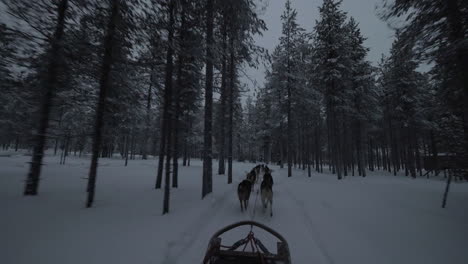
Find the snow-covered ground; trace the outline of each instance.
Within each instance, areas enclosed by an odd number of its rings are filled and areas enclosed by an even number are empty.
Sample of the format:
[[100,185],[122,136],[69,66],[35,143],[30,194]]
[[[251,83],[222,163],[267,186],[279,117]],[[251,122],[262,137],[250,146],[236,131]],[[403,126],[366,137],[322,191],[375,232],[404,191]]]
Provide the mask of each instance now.
[[[241,213],[235,190],[240,180],[254,164],[234,163],[234,184],[226,185],[226,176],[214,175],[214,192],[201,201],[201,161],[194,160],[191,167],[180,167],[179,189],[171,189],[171,214],[162,216],[162,190],[154,190],[156,160],[131,160],[127,168],[120,159],[101,159],[97,183],[97,194],[94,208],[84,209],[86,180],[90,160],[70,157],[65,165],[59,165],[59,157],[47,156],[40,185],[40,194],[36,197],[23,197],[22,191],[30,157],[22,155],[0,155],[0,264],[99,264],[110,263],[115,264],[200,263],[211,235],[220,228],[237,221],[251,219],[254,215],[255,191],[251,197],[249,212]],[[263,211],[258,197],[254,219],[274,228],[288,240],[293,263],[336,264],[406,263],[411,264],[468,264],[468,183],[456,183],[452,185],[447,209],[439,208],[445,184],[441,179],[428,180],[421,178],[415,180],[400,176],[394,177],[385,173],[371,173],[368,178],[348,177],[340,182],[331,174],[313,174],[310,179],[303,170],[295,170],[292,178],[286,178],[286,170],[271,166],[274,170],[274,201],[273,218]],[[242,228],[226,235],[223,245],[246,236],[248,230]],[[275,249],[271,238],[259,232],[257,236],[269,247]]]

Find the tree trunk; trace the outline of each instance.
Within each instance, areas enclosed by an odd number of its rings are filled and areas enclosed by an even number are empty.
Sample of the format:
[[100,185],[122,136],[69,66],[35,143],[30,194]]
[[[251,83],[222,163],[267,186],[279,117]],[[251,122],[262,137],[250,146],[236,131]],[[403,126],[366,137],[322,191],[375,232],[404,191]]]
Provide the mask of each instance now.
[[[173,154],[173,176],[172,187],[177,189],[178,185],[178,173],[179,141],[179,132],[180,126],[179,122],[180,104],[180,100],[179,98],[182,93],[183,87],[183,69],[185,61],[184,60],[185,58],[183,54],[184,51],[179,51],[178,57],[177,74],[177,83],[175,91],[174,100],[175,111],[174,112],[174,130],[173,143],[174,147]],[[186,1],[182,1],[181,4],[181,27],[179,39],[180,39],[180,43],[185,44],[186,26],[185,7]]]
[[[15,138],[15,152],[17,152],[19,148],[20,140],[20,136],[17,134]],[[8,147],[9,149],[9,144]]]
[[203,173],[202,198],[203,198],[208,194],[212,192],[212,127],[213,81],[213,63],[212,46],[214,45],[213,32],[213,0],[207,0],[206,11],[206,25],[207,29],[206,40],[206,77],[205,98],[204,131]]
[[358,175],[364,177],[366,177],[366,173],[364,164],[363,159],[363,154],[362,147],[363,143],[362,141],[363,135],[361,126],[361,122],[358,120],[356,123],[356,138],[357,142],[356,143],[357,157]]
[[416,178],[415,160],[414,155],[414,150],[412,136],[412,128],[408,127],[407,128],[407,135],[408,139],[407,154],[406,152],[407,158],[407,165],[412,178]]
[[119,0],[112,0],[111,12],[107,27],[107,31],[104,43],[104,51],[103,62],[101,72],[99,95],[97,106],[95,123],[93,140],[91,165],[89,173],[87,189],[88,194],[87,198],[86,207],[91,207],[94,200],[95,190],[95,186],[97,174],[98,158],[102,140],[102,130],[104,123],[104,117],[106,106],[106,102],[110,76],[111,69],[113,62],[113,53],[115,33],[119,10],[120,7]]
[[50,112],[58,78],[57,77],[57,73],[59,66],[61,43],[63,36],[65,24],[65,17],[68,6],[68,0],[61,0],[57,12],[58,18],[54,34],[51,40],[50,55],[50,59],[47,71],[47,77],[44,88],[45,89],[41,104],[40,115],[38,127],[35,137],[35,143],[29,172],[27,177],[24,191],[24,195],[37,195],[41,170],[42,162],[44,154],[44,150],[46,143],[46,137],[49,124]]
[[449,172],[449,175],[447,180],[446,187],[444,192],[442,204],[442,208],[445,208],[446,206],[447,199],[451,183],[452,178],[452,174],[453,173]]
[[152,64],[150,72],[150,83],[148,89],[147,95],[146,114],[146,118],[145,123],[146,121],[145,128],[145,133],[143,141],[143,148],[142,159],[146,161],[148,153],[149,147],[149,141],[151,125],[151,110],[152,90],[153,80],[152,76],[153,76],[154,67]]
[[187,160],[188,162],[188,154],[189,156],[188,149],[188,141],[190,125],[190,122],[188,114],[187,113],[185,124],[185,135],[183,140],[184,142],[184,151],[183,149],[184,155],[183,162],[183,166],[187,166],[188,165]]
[[315,154],[316,152],[315,159],[315,168],[317,172],[320,172],[320,164],[321,150],[320,139],[319,141],[320,133],[320,121],[315,129],[315,149],[316,147]]
[[128,165],[129,151],[128,134],[125,135],[124,146],[124,150],[125,166],[127,166]]
[[64,152],[62,163],[62,165],[64,165],[66,160],[67,155],[68,156],[70,141],[70,136],[71,135],[67,134],[65,139]]
[[167,126],[166,122],[163,120],[159,123],[161,123],[161,130],[160,147],[158,161],[158,166],[157,177],[155,187],[155,189],[160,189],[162,184],[162,177],[164,165],[164,161],[166,146],[166,142]]
[[393,172],[394,176],[396,176],[398,165],[398,150],[396,140],[394,134],[393,128],[390,117],[388,121],[389,123],[390,137],[390,145],[391,157],[393,168]]
[[368,154],[369,160],[369,169],[370,171],[374,171],[374,158],[373,143],[372,139],[369,135],[368,138],[369,145],[368,149],[369,155]]
[[342,132],[340,136],[341,136],[342,146],[341,153],[340,153],[343,166],[343,175],[344,177],[348,176],[347,159],[348,145],[346,139],[347,139],[346,135],[346,131],[345,122],[342,122]]
[[459,2],[463,1],[451,0],[446,1],[447,7],[447,20],[450,27],[449,36],[452,45],[456,46],[454,56],[457,68],[458,82],[457,82],[463,90],[463,115],[464,143],[464,154],[468,156],[468,74],[467,76],[468,68],[468,57],[466,49],[466,44],[462,45],[461,43],[466,42],[466,25],[463,24],[463,16]]
[[133,160],[135,159],[135,136],[132,130],[131,134],[130,153],[130,159]]
[[174,24],[175,0],[170,0],[169,5],[169,13],[168,36],[168,47],[166,61],[165,87],[164,94],[164,104],[163,121],[166,125],[167,130],[166,133],[166,153],[165,176],[164,194],[163,203],[163,214],[169,213],[170,186],[171,160],[171,147],[172,117],[171,113],[172,101],[172,97],[173,69],[173,52],[174,54],[173,46]]
[[[228,184],[232,184],[232,172],[233,150],[233,130],[234,108],[234,100],[235,78],[236,64],[235,66],[234,33],[232,29],[230,39],[230,54],[229,71],[230,69],[229,78],[229,113],[228,136]],[[239,157],[240,159],[240,152]]]
[[340,146],[339,127],[337,117],[337,116],[334,103],[332,105],[332,121],[333,130],[332,128],[333,136],[333,153],[335,164],[338,181],[342,179],[342,164],[340,158]]
[[280,158],[280,167],[281,169],[284,168],[284,148],[282,130],[283,132],[283,126],[281,121],[280,123],[280,133],[279,140]]
[[[287,153],[288,171],[288,177],[292,177],[292,142],[293,136],[292,131],[293,133],[292,126],[291,104],[291,100],[292,92],[291,94],[290,73],[290,64],[289,55],[288,53],[287,58],[288,56],[287,67],[288,74],[287,81],[287,91],[288,97],[287,95],[288,100],[287,101],[287,136],[288,134],[287,143],[287,150],[286,155]],[[289,53],[289,31],[288,32],[288,43],[287,52]]]
[[422,171],[421,160],[419,147],[419,143],[417,138],[415,134],[413,134],[414,142],[414,148],[416,163],[418,173],[419,171],[420,176],[422,176]]
[[221,175],[225,174],[225,146],[226,142],[225,137],[225,130],[226,108],[226,89],[227,69],[226,60],[227,60],[226,56],[227,52],[227,16],[225,8],[223,14],[223,23],[222,32],[223,36],[222,43],[222,66],[221,73],[222,71],[221,88],[221,93],[220,97],[221,101],[221,108],[220,110],[221,114],[220,127],[219,150],[219,155],[218,174]]
[[305,136],[306,137],[305,141],[307,142],[306,146],[306,150],[305,157],[307,165],[308,177],[311,177],[311,158],[312,148],[310,136],[309,136],[311,132],[310,131],[309,135]]

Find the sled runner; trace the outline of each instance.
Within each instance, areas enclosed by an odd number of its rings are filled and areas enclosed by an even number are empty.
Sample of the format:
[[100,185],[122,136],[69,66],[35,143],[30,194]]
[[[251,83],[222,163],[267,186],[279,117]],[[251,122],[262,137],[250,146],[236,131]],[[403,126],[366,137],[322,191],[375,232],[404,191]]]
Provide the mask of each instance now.
[[[289,248],[287,241],[278,233],[272,229],[260,223],[252,221],[242,221],[225,227],[214,234],[210,240],[203,262],[203,264],[231,264],[235,263],[252,264],[291,264]],[[279,240],[277,243],[277,252],[273,253],[264,246],[260,240],[256,238],[251,230],[246,237],[241,239],[229,247],[221,244],[222,240],[220,236],[227,231],[243,226],[255,226],[269,233],[274,236]]]

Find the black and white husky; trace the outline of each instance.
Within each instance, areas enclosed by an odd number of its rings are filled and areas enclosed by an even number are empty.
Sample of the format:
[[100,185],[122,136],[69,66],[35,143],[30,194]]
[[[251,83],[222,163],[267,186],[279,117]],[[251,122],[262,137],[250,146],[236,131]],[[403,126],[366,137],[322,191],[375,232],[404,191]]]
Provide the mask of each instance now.
[[251,170],[254,171],[256,175],[256,180],[258,181],[262,178],[260,177],[264,177],[264,175],[268,173],[271,174],[272,170],[270,170],[268,166],[264,164],[260,164],[258,165]]
[[237,192],[241,207],[241,212],[245,210],[247,210],[248,203],[250,196],[250,195],[252,188],[252,184],[250,180],[243,180],[238,186]]
[[261,198],[264,209],[264,210],[267,209],[269,203],[270,207],[270,216],[272,216],[272,210],[273,192],[272,188],[273,184],[273,180],[272,177],[270,173],[265,173],[260,187],[261,191]]

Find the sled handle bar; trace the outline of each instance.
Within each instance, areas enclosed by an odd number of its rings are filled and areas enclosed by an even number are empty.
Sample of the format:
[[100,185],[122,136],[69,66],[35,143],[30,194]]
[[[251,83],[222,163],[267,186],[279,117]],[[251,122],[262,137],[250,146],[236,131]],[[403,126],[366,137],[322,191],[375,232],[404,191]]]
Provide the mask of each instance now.
[[241,226],[245,226],[247,225],[259,227],[259,228],[264,230],[270,233],[277,238],[287,246],[288,244],[285,238],[274,230],[260,223],[253,221],[241,221],[227,226],[216,232],[212,237],[212,239],[218,237],[224,233],[237,227]]

